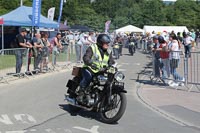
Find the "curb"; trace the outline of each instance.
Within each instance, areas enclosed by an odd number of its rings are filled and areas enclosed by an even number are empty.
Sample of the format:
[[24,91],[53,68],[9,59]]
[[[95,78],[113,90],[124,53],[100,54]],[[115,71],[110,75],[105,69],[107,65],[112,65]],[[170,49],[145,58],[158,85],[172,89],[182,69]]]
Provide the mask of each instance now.
[[[193,127],[199,129],[200,129],[200,127],[191,123],[181,119],[182,118],[177,118],[176,116],[172,115],[165,111],[157,107],[152,105],[151,102],[150,102],[142,96],[142,92],[141,91],[144,85],[145,84],[138,83],[137,81],[136,85],[136,89],[135,93],[138,100],[140,102],[147,107],[153,111],[157,113],[167,119],[177,124],[182,126]],[[145,75],[140,78],[143,79],[146,77],[146,76]]]

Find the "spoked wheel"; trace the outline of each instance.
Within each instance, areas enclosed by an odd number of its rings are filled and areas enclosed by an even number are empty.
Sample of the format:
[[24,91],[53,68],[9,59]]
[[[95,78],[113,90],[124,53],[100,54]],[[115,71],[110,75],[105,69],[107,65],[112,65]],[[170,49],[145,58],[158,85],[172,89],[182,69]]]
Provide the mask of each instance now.
[[127,101],[126,97],[124,93],[120,92],[121,93],[113,93],[111,97],[111,102],[108,106],[108,103],[106,99],[104,97],[104,101],[103,99],[101,106],[100,116],[102,120],[102,122],[110,124],[117,122],[122,116],[124,114],[126,107]]

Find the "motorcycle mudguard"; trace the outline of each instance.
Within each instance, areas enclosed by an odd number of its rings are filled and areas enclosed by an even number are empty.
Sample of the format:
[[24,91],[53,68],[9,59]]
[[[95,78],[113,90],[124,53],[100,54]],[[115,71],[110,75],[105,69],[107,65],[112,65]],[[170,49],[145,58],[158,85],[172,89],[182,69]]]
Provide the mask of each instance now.
[[122,92],[127,93],[127,92],[124,87],[124,83],[121,82],[121,83],[114,84],[112,87],[112,91],[115,92]]

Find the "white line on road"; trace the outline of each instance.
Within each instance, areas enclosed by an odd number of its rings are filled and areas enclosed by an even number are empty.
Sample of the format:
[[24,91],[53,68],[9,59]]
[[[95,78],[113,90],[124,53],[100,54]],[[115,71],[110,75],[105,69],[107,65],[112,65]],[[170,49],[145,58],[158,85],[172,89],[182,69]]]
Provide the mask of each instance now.
[[55,132],[51,129],[45,129],[45,131],[47,131],[49,133],[57,133]]
[[25,130],[23,131],[7,131],[4,133],[25,133],[27,131]]
[[30,115],[26,114],[18,114],[14,115],[14,116],[17,121],[21,121],[23,124],[36,123],[37,123],[35,119]]
[[8,116],[9,115],[4,114],[2,116],[1,114],[0,121],[0,122],[5,124],[8,125],[12,125],[13,123]]
[[94,126],[90,129],[88,129],[81,127],[72,127],[83,131],[86,131],[92,133],[99,133],[98,130],[99,126]]

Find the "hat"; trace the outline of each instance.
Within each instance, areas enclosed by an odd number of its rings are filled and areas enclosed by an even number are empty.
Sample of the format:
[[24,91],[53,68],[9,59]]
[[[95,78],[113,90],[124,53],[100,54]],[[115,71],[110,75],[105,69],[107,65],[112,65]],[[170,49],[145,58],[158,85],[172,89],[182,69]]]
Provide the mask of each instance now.
[[159,36],[155,35],[154,34],[153,39],[157,39],[156,40],[159,38],[157,37]]
[[162,36],[158,36],[158,39],[159,43],[164,43],[165,41],[164,37]]
[[26,28],[21,28],[20,31],[23,32],[27,32]]
[[84,37],[88,37],[88,36],[85,32],[83,35]]

